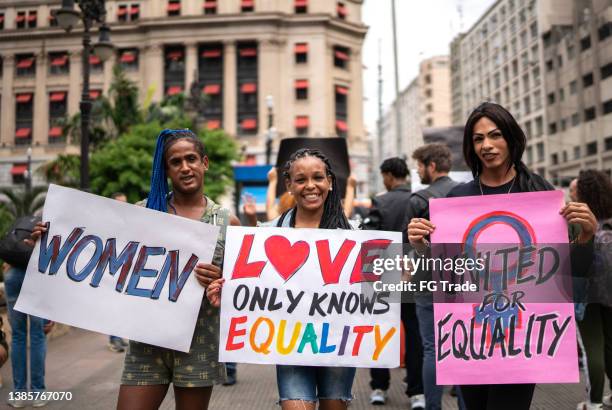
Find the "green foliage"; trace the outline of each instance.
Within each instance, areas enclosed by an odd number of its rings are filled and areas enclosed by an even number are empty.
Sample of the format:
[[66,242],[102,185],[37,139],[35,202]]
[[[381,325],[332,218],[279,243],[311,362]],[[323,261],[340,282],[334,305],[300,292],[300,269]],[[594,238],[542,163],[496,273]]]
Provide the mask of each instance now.
[[70,154],[60,154],[55,160],[45,163],[36,170],[36,173],[45,177],[47,182],[69,187],[79,187],[80,171],[80,158],[78,155]]
[[33,187],[29,192],[24,189],[16,189],[4,188],[0,189],[0,193],[4,198],[2,201],[4,209],[12,219],[15,219],[24,216],[30,215],[39,210],[43,207],[46,193],[47,191],[47,187],[37,186],[39,187]]
[[130,128],[132,124],[139,124],[142,120],[141,113],[138,102],[138,88],[136,84],[127,78],[124,71],[120,65],[113,66],[113,79],[109,91],[109,99],[103,99],[106,117],[110,119],[115,129],[115,135],[119,136],[127,132]]
[[12,224],[14,220],[14,218],[8,209],[5,203],[0,202],[0,237],[4,236]]

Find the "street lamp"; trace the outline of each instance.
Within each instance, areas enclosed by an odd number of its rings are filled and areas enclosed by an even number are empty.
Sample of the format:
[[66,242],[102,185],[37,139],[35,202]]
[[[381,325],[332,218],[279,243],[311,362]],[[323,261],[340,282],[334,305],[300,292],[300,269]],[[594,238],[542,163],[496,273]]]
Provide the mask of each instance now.
[[[91,107],[92,103],[89,95],[90,75],[90,64],[89,60],[91,51],[104,62],[113,54],[114,47],[110,41],[109,28],[105,22],[106,11],[104,0],[77,0],[81,12],[74,10],[75,0],[62,0],[62,6],[56,13],[58,24],[68,33],[78,24],[79,20],[83,22],[83,51],[82,55],[83,83],[80,106],[81,118],[81,156],[80,179],[80,189],[89,190],[89,131]],[[99,41],[91,47],[91,39],[90,30],[96,22],[100,24]]]
[[272,146],[273,132],[274,132],[273,128],[273,124],[274,116],[273,118],[274,99],[272,95],[266,95],[266,105],[268,109],[268,126],[266,138],[266,147],[265,151],[266,161],[266,165],[270,165]]

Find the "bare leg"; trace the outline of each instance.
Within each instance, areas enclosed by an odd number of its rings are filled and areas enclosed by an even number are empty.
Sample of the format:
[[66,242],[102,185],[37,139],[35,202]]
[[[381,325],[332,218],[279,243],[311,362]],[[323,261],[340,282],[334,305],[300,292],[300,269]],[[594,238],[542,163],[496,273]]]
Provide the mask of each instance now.
[[319,410],[346,410],[348,406],[348,402],[343,400],[320,400]]
[[160,406],[167,392],[169,385],[163,385],[140,386],[130,385],[121,385],[120,388],[117,406],[117,410],[157,410]]
[[212,386],[208,387],[180,387],[174,386],[176,406],[176,410],[207,410],[211,396],[212,390]]
[[315,410],[316,403],[303,400],[286,400],[281,402],[281,410]]

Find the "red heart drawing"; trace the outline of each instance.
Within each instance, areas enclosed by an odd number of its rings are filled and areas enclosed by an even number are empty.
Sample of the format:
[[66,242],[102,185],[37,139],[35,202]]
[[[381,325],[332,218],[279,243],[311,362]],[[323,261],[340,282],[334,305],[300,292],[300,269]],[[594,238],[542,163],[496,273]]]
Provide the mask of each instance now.
[[308,259],[310,248],[307,242],[303,241],[298,241],[292,245],[288,239],[282,236],[275,235],[270,237],[266,240],[264,245],[266,254],[270,262],[285,281],[289,280],[303,265]]

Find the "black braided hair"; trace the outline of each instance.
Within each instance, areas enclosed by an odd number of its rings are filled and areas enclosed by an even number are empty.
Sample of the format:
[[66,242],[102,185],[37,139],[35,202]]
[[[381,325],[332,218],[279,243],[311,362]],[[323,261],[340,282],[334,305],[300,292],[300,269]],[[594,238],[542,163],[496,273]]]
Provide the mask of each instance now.
[[[323,153],[316,149],[302,148],[293,153],[285,164],[282,170],[282,175],[286,180],[290,180],[290,168],[296,160],[310,156],[320,159],[325,165],[326,170],[326,174],[330,177],[332,189],[328,194],[324,204],[323,213],[319,224],[319,228],[326,229],[352,229],[344,213],[341,201],[340,194],[336,181],[336,177],[333,171],[328,158]],[[291,215],[290,225],[295,227],[295,219],[297,212],[297,205]]]

